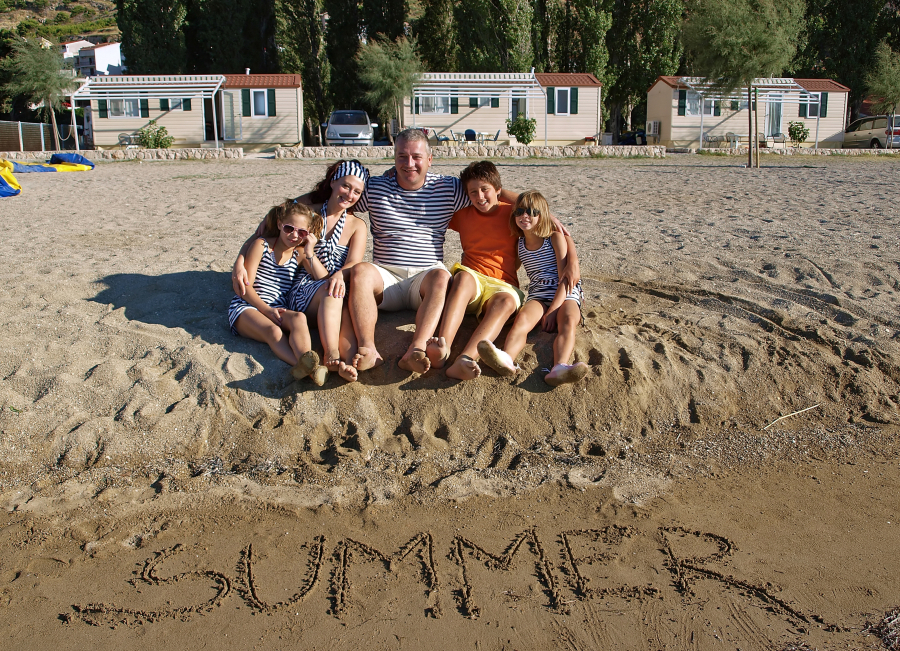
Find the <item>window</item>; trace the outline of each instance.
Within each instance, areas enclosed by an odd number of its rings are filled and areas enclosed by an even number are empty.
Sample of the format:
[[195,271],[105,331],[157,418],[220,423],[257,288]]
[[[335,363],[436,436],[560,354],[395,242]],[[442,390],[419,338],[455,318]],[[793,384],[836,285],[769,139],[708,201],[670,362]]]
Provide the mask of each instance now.
[[558,115],[569,115],[569,88],[556,88],[556,108],[555,113]]
[[687,91],[686,102],[686,115],[691,116],[700,116],[700,95],[693,91]]
[[717,115],[720,113],[716,110],[719,109],[719,101],[715,100],[705,99],[703,103],[703,114],[707,116]]
[[450,105],[450,97],[446,96],[421,96],[420,101],[420,112],[424,114],[451,114]]
[[109,100],[109,117],[124,118],[131,118],[140,117],[140,106],[138,98],[130,99],[113,99]]
[[162,98],[159,100],[160,106],[160,111],[181,111],[185,110],[182,99],[172,99]]
[[812,97],[808,106],[808,111],[807,113],[808,117],[819,117],[819,95],[815,93],[815,103],[813,103]]
[[469,96],[469,108],[483,108],[491,106],[491,96]]
[[266,117],[267,113],[266,90],[252,90],[252,117]]

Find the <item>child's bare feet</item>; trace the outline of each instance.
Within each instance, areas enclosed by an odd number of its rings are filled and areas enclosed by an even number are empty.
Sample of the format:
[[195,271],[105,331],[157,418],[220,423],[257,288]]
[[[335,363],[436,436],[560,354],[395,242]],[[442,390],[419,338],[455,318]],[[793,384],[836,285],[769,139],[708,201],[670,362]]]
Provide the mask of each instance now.
[[589,367],[583,362],[579,362],[573,365],[559,364],[554,366],[548,374],[544,377],[546,383],[552,386],[557,386],[568,383],[573,383],[583,378],[587,374]]
[[357,381],[358,377],[358,373],[356,368],[351,365],[345,364],[344,362],[340,362],[338,373],[342,378],[348,382],[353,382]]
[[510,376],[515,374],[519,369],[507,352],[497,348],[491,341],[483,340],[477,344],[478,353],[483,361],[501,376]]
[[410,347],[407,351],[401,358],[398,363],[399,367],[405,370],[421,374],[425,373],[430,369],[431,363],[427,355],[426,351],[419,348]]
[[464,380],[471,380],[481,376],[481,371],[480,367],[476,361],[467,355],[461,354],[455,361],[446,371],[447,376],[455,379]]
[[297,364],[293,367],[291,372],[293,377],[298,380],[299,380],[311,374],[319,365],[319,355],[314,351],[307,351],[301,355]]
[[328,370],[326,366],[320,366],[322,365],[316,367],[310,375],[313,382],[318,386],[323,386],[327,380],[328,374]]
[[352,365],[359,371],[365,371],[383,364],[384,360],[375,348],[359,347],[357,352],[352,361]]
[[450,347],[447,343],[445,337],[433,337],[428,340],[426,347],[426,353],[431,363],[431,367],[439,369],[444,367],[450,355]]

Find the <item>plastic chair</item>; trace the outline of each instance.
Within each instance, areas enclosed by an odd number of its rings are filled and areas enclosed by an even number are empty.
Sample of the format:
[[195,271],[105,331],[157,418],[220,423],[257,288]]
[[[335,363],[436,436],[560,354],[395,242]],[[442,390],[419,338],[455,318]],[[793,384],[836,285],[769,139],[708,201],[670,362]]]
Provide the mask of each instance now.
[[501,131],[499,128],[493,139],[486,139],[485,142],[491,142],[495,143],[498,142]]
[[466,143],[471,142],[477,142],[477,136],[476,132],[472,129],[465,129],[464,136]]
[[[444,143],[451,143],[451,137],[443,134],[437,134],[436,132],[435,136],[438,146],[440,146]],[[455,142],[455,137],[453,139]],[[452,135],[452,130],[451,133]]]
[[126,150],[131,149],[136,149],[140,147],[136,142],[135,136],[125,133],[120,133],[118,136],[118,144]]

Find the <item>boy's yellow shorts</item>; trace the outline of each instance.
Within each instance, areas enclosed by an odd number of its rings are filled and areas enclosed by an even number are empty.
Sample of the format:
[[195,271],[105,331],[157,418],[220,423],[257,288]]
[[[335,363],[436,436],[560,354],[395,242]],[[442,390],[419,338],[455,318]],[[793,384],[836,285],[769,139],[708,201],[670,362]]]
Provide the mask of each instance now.
[[451,269],[451,274],[455,276],[459,272],[466,272],[476,281],[476,296],[467,304],[466,314],[473,314],[480,319],[485,304],[495,295],[499,293],[506,293],[512,295],[516,302],[516,312],[520,309],[524,301],[524,293],[518,288],[504,281],[489,277],[456,262]]

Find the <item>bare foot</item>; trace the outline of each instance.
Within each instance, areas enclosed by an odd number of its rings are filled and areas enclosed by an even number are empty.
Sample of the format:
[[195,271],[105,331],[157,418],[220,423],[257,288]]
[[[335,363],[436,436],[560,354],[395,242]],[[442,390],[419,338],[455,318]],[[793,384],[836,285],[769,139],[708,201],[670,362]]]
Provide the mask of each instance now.
[[357,352],[352,361],[352,366],[359,371],[365,371],[383,364],[384,360],[375,348],[359,347]]
[[501,376],[510,376],[515,374],[519,369],[507,352],[497,348],[491,341],[483,340],[476,345],[481,359]]
[[294,378],[299,380],[305,377],[314,371],[319,365],[319,355],[314,351],[307,351],[301,355],[297,364],[292,369],[291,373]]
[[340,362],[338,373],[342,378],[348,382],[355,382],[358,378],[358,374],[357,370],[354,366],[343,363],[345,362]]
[[480,367],[476,361],[467,355],[460,355],[456,360],[446,371],[447,376],[455,379],[464,380],[471,380],[481,376],[481,371]]
[[431,363],[425,350],[411,347],[398,362],[398,366],[403,369],[415,373],[424,374],[430,369]]
[[450,347],[446,342],[445,337],[433,337],[428,340],[426,347],[426,353],[433,368],[443,368],[449,358],[450,352]]
[[338,354],[331,354],[331,353],[326,356],[325,364],[323,365],[329,369],[329,371],[338,372],[341,364],[341,360]]
[[317,366],[314,370],[310,375],[313,382],[318,386],[323,386],[327,380],[328,374],[328,369],[324,366]]
[[552,386],[557,386],[568,383],[573,383],[583,378],[587,373],[589,368],[584,362],[579,362],[573,365],[558,364],[554,366],[548,374],[544,377],[546,383]]

